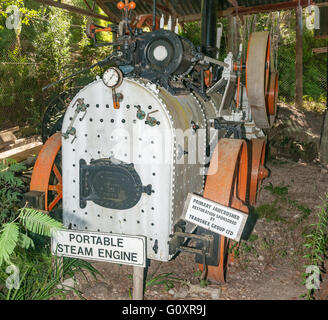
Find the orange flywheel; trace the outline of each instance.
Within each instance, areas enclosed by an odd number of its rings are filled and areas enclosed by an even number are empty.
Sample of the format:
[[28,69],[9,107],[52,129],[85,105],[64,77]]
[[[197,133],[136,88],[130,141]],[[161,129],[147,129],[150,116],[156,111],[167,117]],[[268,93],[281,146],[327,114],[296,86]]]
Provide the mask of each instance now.
[[[232,139],[221,139],[218,143],[212,157],[205,185],[203,197],[229,207],[242,211],[248,214],[248,208],[245,203],[246,203],[248,180],[248,158],[247,145],[244,140]],[[229,249],[233,241],[221,235],[218,242],[218,266],[207,266],[207,278],[212,281],[219,282],[225,282],[228,262],[232,260],[232,256]],[[203,272],[203,265],[199,265],[199,269]]]
[[264,167],[265,155],[266,144],[264,139],[251,139],[251,175],[250,179],[249,198],[249,202],[252,206],[256,205],[257,196],[259,187],[263,179],[267,177],[269,173],[267,169]]
[[30,191],[35,191],[44,192],[45,196],[45,206],[44,210],[48,211],[52,211],[62,198],[62,186],[61,163],[60,155],[61,147],[61,133],[57,132],[48,139],[43,146],[37,158],[34,168],[31,180],[30,187]]

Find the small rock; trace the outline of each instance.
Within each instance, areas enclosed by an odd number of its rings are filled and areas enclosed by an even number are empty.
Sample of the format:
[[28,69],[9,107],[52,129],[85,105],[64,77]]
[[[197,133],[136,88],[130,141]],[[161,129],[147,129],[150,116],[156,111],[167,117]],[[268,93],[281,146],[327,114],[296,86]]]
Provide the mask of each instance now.
[[220,289],[213,289],[212,294],[211,292],[211,296],[212,300],[218,300],[220,299],[220,295],[221,293]]
[[189,291],[185,289],[181,289],[183,290],[180,290],[173,296],[177,299],[182,299],[186,298],[189,293]]
[[57,285],[57,288],[60,289],[72,290],[72,288],[74,288],[79,284],[78,281],[74,281],[74,279],[73,278],[69,278],[65,280],[62,283]]
[[321,170],[321,174],[327,174],[328,172],[328,170],[324,168],[322,169]]
[[263,261],[264,261],[264,258],[261,254],[258,258],[258,260]]
[[168,294],[173,295],[175,295],[175,291],[172,289],[171,288],[168,292]]

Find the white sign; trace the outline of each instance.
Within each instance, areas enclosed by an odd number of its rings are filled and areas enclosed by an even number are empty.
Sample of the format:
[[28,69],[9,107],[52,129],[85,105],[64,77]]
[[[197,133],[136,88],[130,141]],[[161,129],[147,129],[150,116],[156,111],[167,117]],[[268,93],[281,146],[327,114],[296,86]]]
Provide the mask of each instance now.
[[88,260],[105,261],[115,263],[145,267],[146,263],[146,241],[145,237],[139,236],[131,236],[103,233],[89,232],[70,230],[59,230],[52,232],[51,241],[52,254],[59,256],[65,256]]
[[196,195],[189,193],[185,205],[184,213],[186,212],[184,219],[203,228],[237,241],[239,241],[247,219],[248,215],[243,212],[230,208]]

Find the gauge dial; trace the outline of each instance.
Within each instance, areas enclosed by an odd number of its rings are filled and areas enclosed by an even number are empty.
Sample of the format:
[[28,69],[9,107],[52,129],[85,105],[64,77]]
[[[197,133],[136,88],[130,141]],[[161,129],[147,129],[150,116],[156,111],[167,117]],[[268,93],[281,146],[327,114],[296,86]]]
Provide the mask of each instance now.
[[116,88],[120,86],[123,80],[123,75],[121,71],[118,68],[112,67],[110,68],[104,72],[103,77],[103,81],[106,86],[110,88]]

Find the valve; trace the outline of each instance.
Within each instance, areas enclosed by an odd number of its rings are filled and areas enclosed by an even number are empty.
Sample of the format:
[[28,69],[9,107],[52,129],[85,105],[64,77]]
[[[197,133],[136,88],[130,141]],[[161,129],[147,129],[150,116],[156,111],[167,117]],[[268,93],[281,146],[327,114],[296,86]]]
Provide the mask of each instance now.
[[136,3],[133,1],[129,2],[128,0],[125,0],[125,4],[123,1],[118,2],[117,7],[120,11],[121,10],[125,9],[129,11],[130,10],[134,10],[136,7]]
[[160,123],[161,122],[157,121],[157,119],[153,117],[150,117],[150,113],[151,114],[158,112],[158,110],[154,110],[156,111],[152,111],[148,113],[146,119],[145,123],[152,127],[156,125],[159,125]]
[[144,119],[146,115],[144,111],[140,109],[142,108],[141,107],[140,105],[136,105],[133,107],[137,108],[137,113],[136,115],[139,120],[143,120]]

